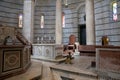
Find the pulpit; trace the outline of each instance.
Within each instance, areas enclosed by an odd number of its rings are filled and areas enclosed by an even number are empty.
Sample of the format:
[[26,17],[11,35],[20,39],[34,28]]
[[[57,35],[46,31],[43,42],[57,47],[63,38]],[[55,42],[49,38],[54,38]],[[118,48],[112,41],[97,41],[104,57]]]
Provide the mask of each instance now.
[[0,26],[0,80],[5,80],[3,79],[11,76],[15,76],[14,75],[22,73],[26,71],[30,65],[31,61],[30,59],[31,49],[31,45],[25,38],[15,27],[7,26]]

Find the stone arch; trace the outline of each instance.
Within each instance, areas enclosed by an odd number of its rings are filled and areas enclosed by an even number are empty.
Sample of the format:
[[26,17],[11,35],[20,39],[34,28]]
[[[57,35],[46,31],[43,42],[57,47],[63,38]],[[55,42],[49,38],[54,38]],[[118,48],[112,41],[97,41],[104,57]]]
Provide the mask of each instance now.
[[84,5],[85,7],[85,3],[81,3],[81,5],[80,3],[76,9],[76,11],[79,11]]
[[[81,5],[80,3],[76,9],[78,17],[78,24],[83,23],[81,24],[85,24],[85,16],[86,18],[85,9],[85,3],[81,3]],[[85,13],[80,15],[80,11],[83,12]],[[81,17],[82,17],[82,18],[81,19]],[[81,23],[81,21],[82,21],[82,22]]]

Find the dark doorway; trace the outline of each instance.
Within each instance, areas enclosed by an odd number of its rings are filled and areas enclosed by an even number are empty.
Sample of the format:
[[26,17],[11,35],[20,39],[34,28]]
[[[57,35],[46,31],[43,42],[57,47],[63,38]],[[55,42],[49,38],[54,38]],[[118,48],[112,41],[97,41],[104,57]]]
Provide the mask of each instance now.
[[81,45],[86,45],[86,25],[84,24],[80,24],[82,25],[78,25],[78,30],[79,42]]

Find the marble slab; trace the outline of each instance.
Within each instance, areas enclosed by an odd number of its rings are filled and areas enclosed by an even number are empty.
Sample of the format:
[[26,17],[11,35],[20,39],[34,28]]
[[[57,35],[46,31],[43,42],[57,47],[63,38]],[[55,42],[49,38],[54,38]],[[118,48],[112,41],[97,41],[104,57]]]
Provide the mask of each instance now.
[[32,45],[33,47],[33,56],[36,57],[43,57],[47,59],[47,58],[50,59],[56,59],[56,57],[62,55],[63,53],[63,46],[62,45],[54,44],[34,44]]
[[97,52],[96,59],[96,66],[97,70],[103,71],[106,72],[104,71],[109,72],[107,71],[111,72],[115,72],[120,73],[120,49],[111,49],[99,48],[95,50],[97,51],[96,54]]

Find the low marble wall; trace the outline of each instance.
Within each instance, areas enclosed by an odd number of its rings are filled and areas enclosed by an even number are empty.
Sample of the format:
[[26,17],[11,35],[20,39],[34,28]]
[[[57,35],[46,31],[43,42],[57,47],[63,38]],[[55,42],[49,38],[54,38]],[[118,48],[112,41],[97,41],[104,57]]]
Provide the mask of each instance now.
[[62,55],[63,53],[63,45],[51,44],[35,44],[31,45],[33,46],[33,56],[38,57],[44,57],[50,59],[56,59],[56,57]]
[[120,73],[120,49],[116,49],[102,48],[97,48],[96,51],[96,67],[98,71],[107,72],[111,72]]

